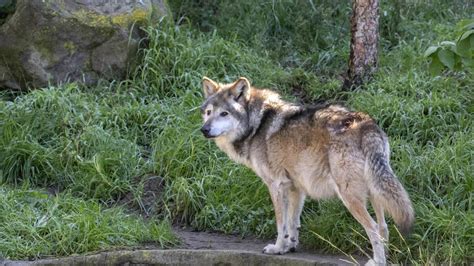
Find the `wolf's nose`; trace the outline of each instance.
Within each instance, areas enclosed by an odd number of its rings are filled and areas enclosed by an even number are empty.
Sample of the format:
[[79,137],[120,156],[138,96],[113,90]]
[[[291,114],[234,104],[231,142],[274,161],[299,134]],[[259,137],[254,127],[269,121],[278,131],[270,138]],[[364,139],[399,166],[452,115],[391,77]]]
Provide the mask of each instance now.
[[208,137],[210,132],[210,128],[208,126],[204,126],[201,128],[201,132],[202,132],[204,136]]

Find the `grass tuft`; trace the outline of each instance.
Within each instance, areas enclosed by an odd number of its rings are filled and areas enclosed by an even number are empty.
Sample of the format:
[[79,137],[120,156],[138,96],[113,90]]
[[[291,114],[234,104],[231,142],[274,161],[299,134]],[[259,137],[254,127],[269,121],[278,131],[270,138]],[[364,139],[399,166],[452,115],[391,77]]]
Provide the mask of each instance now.
[[168,222],[146,221],[135,216],[126,214],[122,208],[104,208],[96,202],[89,200],[79,200],[67,193],[53,196],[39,190],[25,189],[11,189],[2,185],[0,189],[0,200],[2,204],[0,208],[0,257],[8,259],[35,259],[45,255],[54,256],[60,256],[130,246],[135,246],[145,243],[152,243],[161,248],[171,246],[178,242],[172,233]]

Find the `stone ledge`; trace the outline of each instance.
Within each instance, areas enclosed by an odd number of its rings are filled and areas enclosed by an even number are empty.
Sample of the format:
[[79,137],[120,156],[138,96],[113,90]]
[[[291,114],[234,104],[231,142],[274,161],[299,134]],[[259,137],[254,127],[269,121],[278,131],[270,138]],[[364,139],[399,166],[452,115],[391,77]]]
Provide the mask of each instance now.
[[198,250],[175,249],[171,250],[131,250],[103,252],[91,255],[84,255],[50,259],[45,259],[33,261],[6,261],[0,262],[0,265],[5,266],[42,265],[141,265],[229,265],[273,265],[277,266],[290,265],[302,266],[317,265],[350,265],[350,262],[334,258],[330,258],[324,257],[311,259],[298,257],[297,253],[285,255],[267,255],[256,252],[249,251],[223,250]]

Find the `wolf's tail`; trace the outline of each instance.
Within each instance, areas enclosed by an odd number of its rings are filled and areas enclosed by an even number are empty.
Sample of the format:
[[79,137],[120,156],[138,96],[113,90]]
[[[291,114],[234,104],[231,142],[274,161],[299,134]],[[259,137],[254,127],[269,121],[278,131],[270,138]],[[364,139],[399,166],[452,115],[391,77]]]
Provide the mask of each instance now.
[[384,208],[391,216],[397,225],[401,233],[406,234],[410,232],[414,222],[414,211],[408,194],[393,172],[389,164],[389,148],[388,141],[385,135],[379,128],[365,134],[361,142],[366,158],[366,168],[370,185],[369,186],[370,192],[374,200]]

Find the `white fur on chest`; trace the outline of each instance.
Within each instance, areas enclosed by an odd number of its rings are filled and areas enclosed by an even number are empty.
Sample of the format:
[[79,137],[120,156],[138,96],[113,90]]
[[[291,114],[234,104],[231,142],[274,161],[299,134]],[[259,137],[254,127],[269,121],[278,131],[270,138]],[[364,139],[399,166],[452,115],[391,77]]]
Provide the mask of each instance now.
[[251,168],[250,162],[244,157],[240,155],[235,151],[234,147],[227,139],[223,138],[216,138],[215,141],[218,147],[227,154],[230,158],[231,159],[238,163],[240,163],[246,165],[246,166]]

